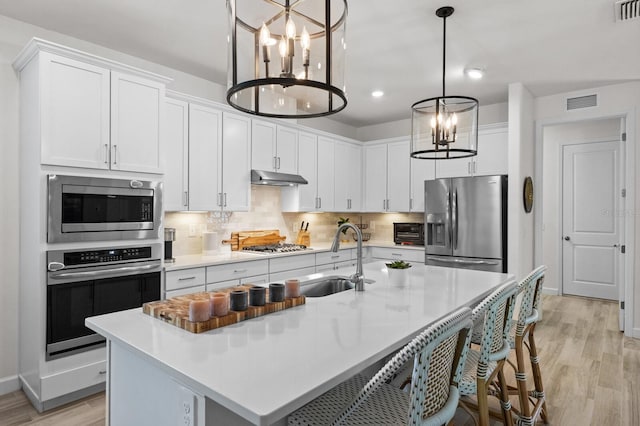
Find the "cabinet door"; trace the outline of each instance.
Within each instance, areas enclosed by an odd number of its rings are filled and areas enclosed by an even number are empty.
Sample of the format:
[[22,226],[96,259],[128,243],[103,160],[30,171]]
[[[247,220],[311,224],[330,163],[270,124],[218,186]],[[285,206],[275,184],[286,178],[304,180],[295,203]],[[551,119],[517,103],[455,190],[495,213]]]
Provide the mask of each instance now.
[[308,181],[308,185],[298,185],[299,211],[314,211],[318,207],[316,202],[318,181],[317,178],[317,136],[309,133],[299,132],[299,149],[298,160],[299,174]]
[[283,173],[294,174],[298,174],[298,131],[287,127],[277,126],[277,146],[276,159],[277,171]]
[[163,154],[165,161],[163,203],[166,211],[182,211],[188,209],[188,109],[188,103],[172,99],[166,99],[165,106],[166,119],[165,124],[165,132],[163,136]]
[[334,211],[334,177],[335,165],[334,160],[335,148],[335,144],[334,140],[324,137],[318,137],[317,152],[317,170],[318,182],[317,180],[318,208],[319,211]]
[[189,210],[211,211],[220,209],[220,192],[219,165],[221,156],[222,126],[222,112],[205,106],[190,104],[189,109]]
[[410,197],[410,168],[409,141],[388,144],[387,155],[387,210],[405,212],[409,211]]
[[348,153],[347,155],[349,159],[348,170],[348,174],[349,210],[356,211],[362,211],[362,147],[357,145],[348,144]]
[[349,201],[350,193],[349,187],[350,185],[351,169],[350,171],[351,164],[349,144],[339,142],[335,142],[335,191],[334,196],[335,210],[339,212],[344,212],[350,210],[350,205]]
[[44,164],[103,169],[109,169],[110,95],[110,70],[42,52],[41,57],[42,74],[41,97],[41,162]]
[[161,173],[160,145],[161,125],[163,118],[165,85],[138,77],[112,71],[111,76],[111,169],[116,170],[156,173]]
[[473,161],[470,156],[467,158],[436,160],[431,160],[436,162],[436,172],[437,178],[460,177],[470,176],[472,172]]
[[251,168],[258,170],[272,171],[276,171],[276,125],[271,123],[258,120],[252,120]]
[[222,174],[222,199],[223,209],[229,211],[248,211],[250,206],[251,184],[250,172],[251,168],[251,119],[242,116],[224,112],[223,121]]
[[364,146],[364,164],[365,168],[364,179],[364,211],[371,212],[380,212],[385,210],[387,189],[387,178],[386,174],[387,168],[387,144],[380,144],[371,146]]
[[508,130],[505,126],[504,128],[495,129],[484,131],[480,131],[478,137],[478,154],[475,160],[475,175],[499,175],[508,173]]
[[429,160],[410,158],[411,176],[411,191],[410,210],[416,212],[424,212],[424,199],[425,195],[424,184],[424,180],[431,180],[435,178],[436,160]]

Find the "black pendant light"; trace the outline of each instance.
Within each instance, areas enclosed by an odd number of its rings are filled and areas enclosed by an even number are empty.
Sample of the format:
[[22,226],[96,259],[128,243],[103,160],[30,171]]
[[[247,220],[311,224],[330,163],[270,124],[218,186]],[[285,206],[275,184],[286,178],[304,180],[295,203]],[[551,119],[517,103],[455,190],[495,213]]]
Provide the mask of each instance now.
[[227,102],[236,109],[255,115],[278,118],[307,118],[325,116],[341,111],[347,104],[344,82],[344,68],[345,64],[347,0],[227,0],[230,26],[229,38],[228,79]]
[[454,13],[454,7],[446,6],[436,10],[436,16],[443,19],[443,48],[442,71],[442,96],[422,100],[412,104],[411,157],[421,159],[450,159],[468,157],[477,155],[478,113],[479,102],[475,98],[464,96],[445,96],[446,19]]

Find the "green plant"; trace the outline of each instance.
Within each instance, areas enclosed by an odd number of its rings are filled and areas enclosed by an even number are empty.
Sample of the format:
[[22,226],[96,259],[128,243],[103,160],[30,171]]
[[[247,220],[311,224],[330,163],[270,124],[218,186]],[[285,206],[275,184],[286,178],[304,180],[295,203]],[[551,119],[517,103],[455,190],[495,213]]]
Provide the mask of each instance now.
[[394,261],[390,263],[386,263],[386,266],[391,269],[407,269],[411,267],[412,266],[411,264],[401,260],[397,260],[399,261]]
[[[337,224],[339,228],[342,224],[347,223],[349,222],[349,218],[347,218],[339,217]],[[342,232],[345,236],[347,233],[347,228],[346,228],[342,230]]]

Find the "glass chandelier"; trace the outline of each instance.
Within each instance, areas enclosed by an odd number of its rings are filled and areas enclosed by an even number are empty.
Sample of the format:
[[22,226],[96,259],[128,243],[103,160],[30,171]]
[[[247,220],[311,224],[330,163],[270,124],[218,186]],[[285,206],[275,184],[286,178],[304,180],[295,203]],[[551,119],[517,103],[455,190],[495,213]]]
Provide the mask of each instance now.
[[255,115],[279,118],[305,118],[325,116],[341,111],[347,104],[344,81],[347,0],[240,0],[227,0],[230,28],[228,40],[229,45],[227,102],[234,108]]
[[452,15],[454,11],[453,7],[445,6],[436,10],[436,16],[443,18],[442,92],[442,96],[422,100],[412,104],[411,157],[421,159],[448,159],[468,157],[477,155],[478,113],[479,102],[475,98],[463,96],[445,96],[446,25],[446,18]]

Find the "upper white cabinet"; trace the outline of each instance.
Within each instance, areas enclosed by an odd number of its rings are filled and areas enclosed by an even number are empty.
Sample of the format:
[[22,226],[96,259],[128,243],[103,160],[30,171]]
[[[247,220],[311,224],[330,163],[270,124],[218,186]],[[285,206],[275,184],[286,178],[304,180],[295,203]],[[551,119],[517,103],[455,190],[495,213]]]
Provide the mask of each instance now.
[[477,156],[458,159],[446,160],[436,160],[437,166],[436,173],[438,178],[471,176],[476,175],[499,175],[508,173],[508,129],[506,124],[498,124],[494,125],[486,125],[479,128],[478,135],[478,152]]
[[334,191],[335,211],[360,211],[362,206],[362,150],[361,146],[345,142],[335,141],[335,174]]
[[424,212],[424,207],[425,196],[424,189],[424,181],[433,179],[435,178],[436,160],[416,159],[411,157],[410,162],[411,173],[410,200],[410,210],[413,212]]
[[251,120],[241,115],[224,112],[210,105],[204,100],[172,92],[171,96],[181,99],[166,98],[167,119],[164,149],[168,158],[165,179],[164,203],[166,211],[213,211],[222,209],[229,211],[248,211],[250,204]]
[[269,122],[253,119],[252,122],[252,169],[282,172],[283,173],[298,174],[298,130],[282,126]]
[[165,84],[169,79],[47,42],[33,39],[22,52],[14,65],[20,73],[21,88],[32,107],[23,109],[24,128],[40,138],[40,164],[99,169],[153,173],[162,173],[161,154],[160,150],[164,109]]
[[365,199],[364,211],[371,212],[405,212],[410,210],[410,178],[409,174],[410,162],[408,141],[378,143],[364,146],[364,161],[365,171],[364,175]]
[[334,211],[334,191],[335,169],[335,140],[323,136],[319,136],[317,146],[317,211]]

